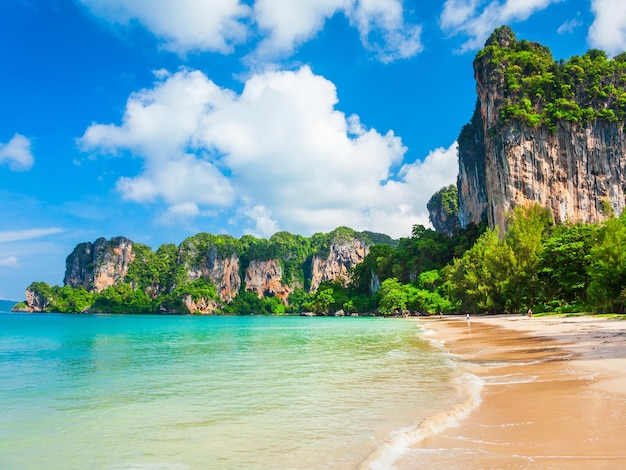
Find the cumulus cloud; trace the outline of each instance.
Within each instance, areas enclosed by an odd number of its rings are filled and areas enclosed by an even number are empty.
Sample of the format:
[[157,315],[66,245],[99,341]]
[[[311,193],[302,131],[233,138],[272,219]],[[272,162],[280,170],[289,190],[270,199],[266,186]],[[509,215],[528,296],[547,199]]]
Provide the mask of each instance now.
[[402,3],[397,0],[361,0],[348,12],[351,23],[355,24],[360,34],[361,40],[365,47],[376,51],[381,61],[385,62],[414,56],[422,50],[421,37],[422,27],[418,25],[406,24],[404,18],[405,14]]
[[389,62],[393,60],[411,57],[422,50],[420,26],[405,22],[405,11],[401,0],[322,0],[315,2],[295,2],[288,0],[257,0],[254,6],[256,23],[267,35],[257,51],[261,56],[291,52],[295,47],[310,39],[322,29],[326,20],[339,13],[343,14],[358,31],[362,44],[369,50],[374,51],[383,62]]
[[620,0],[593,0],[591,6],[595,19],[589,30],[588,37],[588,41],[592,46],[606,51],[612,55],[626,51],[626,3]]
[[280,0],[255,0],[251,6],[241,0],[206,1],[202,0],[181,0],[174,2],[167,0],[79,0],[94,15],[112,23],[125,26],[138,23],[163,42],[164,48],[182,54],[192,51],[207,51],[230,53],[235,45],[260,40],[254,54],[255,59],[270,59],[278,55],[289,55],[300,45],[311,39],[324,27],[326,20],[337,14],[343,14],[358,31],[364,47],[376,53],[381,60],[385,62],[413,56],[421,51],[421,27],[406,22],[402,0],[326,0],[306,1]]
[[353,0],[322,0],[314,2],[295,2],[291,0],[256,0],[253,7],[256,23],[265,36],[260,47],[260,54],[274,54],[278,52],[290,52],[298,45],[310,39],[323,28],[325,21],[339,11],[349,7]]
[[139,23],[156,36],[162,40],[166,49],[182,54],[195,50],[202,50],[226,53],[231,51],[234,45],[245,42],[248,33],[246,23],[251,12],[251,8],[239,0],[222,0],[216,1],[194,0],[104,0],[78,0],[95,15],[117,24],[128,25],[133,22]]
[[427,223],[426,202],[435,191],[455,180],[457,172],[456,147],[436,150],[422,161],[400,167],[406,151],[400,138],[391,131],[381,133],[362,124],[356,115],[347,116],[336,108],[338,100],[334,84],[303,66],[300,70],[266,72],[249,78],[240,94],[219,87],[201,72],[183,70],[157,81],[153,88],[134,93],[129,98],[121,124],[93,124],[79,140],[84,149],[96,153],[121,153],[129,151],[143,159],[143,171],[137,175],[127,175],[118,181],[117,188],[126,199],[140,203],[165,202],[169,214],[193,217],[220,212],[229,216],[234,223],[241,223],[252,233],[269,236],[277,230],[311,233],[343,225],[386,232],[396,236],[407,235],[413,223]]
[[79,142],[86,152],[97,148],[97,152],[114,154],[120,149],[128,150],[144,158],[144,173],[134,177],[124,177],[118,180],[117,187],[125,199],[138,202],[153,202],[161,198],[168,206],[171,214],[197,215],[200,211],[198,205],[215,206],[226,206],[232,203],[234,194],[232,186],[216,166],[217,161],[212,148],[202,149],[195,148],[196,153],[187,153],[193,136],[197,133],[199,124],[208,111],[206,107],[219,107],[224,100],[229,100],[230,91],[221,89],[200,72],[183,70],[174,75],[160,73],[156,76],[162,79],[153,88],[132,94],[127,103],[122,125],[104,124],[95,124],[89,127]]
[[460,52],[465,52],[482,47],[489,34],[497,27],[503,24],[509,24],[525,20],[533,14],[546,8],[552,4],[557,3],[563,0],[506,0],[502,2],[495,0],[485,2],[477,0],[446,0],[440,19],[440,25],[443,31],[451,35],[461,34],[469,37],[461,47]]
[[31,151],[31,144],[29,139],[19,134],[15,134],[13,138],[8,143],[4,144],[0,143],[0,163],[7,163],[10,169],[16,171],[21,171],[30,170],[34,163],[34,158]]

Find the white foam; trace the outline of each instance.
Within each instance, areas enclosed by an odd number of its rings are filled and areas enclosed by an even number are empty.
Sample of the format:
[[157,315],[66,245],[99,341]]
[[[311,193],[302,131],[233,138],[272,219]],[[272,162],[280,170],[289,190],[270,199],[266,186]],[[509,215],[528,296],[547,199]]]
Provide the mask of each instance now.
[[507,361],[495,362],[489,362],[479,363],[483,366],[493,368],[507,367],[522,366],[536,365],[548,362],[551,360],[549,359],[540,359],[536,360],[519,362],[521,361],[511,361],[505,362]]
[[457,379],[458,390],[465,396],[463,400],[450,409],[440,411],[424,419],[417,425],[397,431],[357,467],[363,470],[389,470],[394,468],[394,462],[412,446],[428,437],[442,432],[446,429],[457,425],[462,420],[468,416],[470,412],[479,406],[481,399],[481,393],[484,383],[480,378],[472,374],[465,373]]
[[488,385],[508,385],[515,384],[530,383],[536,381],[538,377],[536,376],[529,376],[517,374],[507,374],[505,375],[489,376],[483,378],[487,386]]

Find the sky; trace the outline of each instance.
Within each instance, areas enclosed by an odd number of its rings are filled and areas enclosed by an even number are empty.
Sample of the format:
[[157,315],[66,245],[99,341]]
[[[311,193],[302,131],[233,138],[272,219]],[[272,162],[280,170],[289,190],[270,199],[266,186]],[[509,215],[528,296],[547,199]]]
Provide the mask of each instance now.
[[407,238],[414,224],[429,225],[426,203],[437,190],[456,181],[458,170],[456,139],[462,126],[470,120],[476,99],[472,60],[492,30],[507,23],[519,38],[548,45],[557,61],[597,48],[614,55],[626,50],[626,2],[617,0],[0,0],[0,298],[22,301],[26,287],[35,280],[62,285],[66,258],[78,243],[121,235],[156,249],[165,242],[177,244],[198,232],[266,237],[283,230],[306,236],[344,226]]

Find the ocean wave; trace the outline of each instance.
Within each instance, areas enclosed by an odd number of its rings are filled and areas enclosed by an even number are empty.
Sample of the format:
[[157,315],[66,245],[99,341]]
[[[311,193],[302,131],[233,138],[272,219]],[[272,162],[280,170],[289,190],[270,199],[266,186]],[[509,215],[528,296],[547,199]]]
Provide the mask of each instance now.
[[397,431],[358,466],[359,470],[389,470],[394,468],[394,464],[400,456],[406,452],[411,446],[416,444],[428,437],[442,432],[447,428],[455,426],[479,406],[481,399],[481,392],[485,382],[477,376],[469,373],[464,373],[455,380],[460,395],[465,397],[452,408],[439,411],[425,418],[417,425],[405,428]]

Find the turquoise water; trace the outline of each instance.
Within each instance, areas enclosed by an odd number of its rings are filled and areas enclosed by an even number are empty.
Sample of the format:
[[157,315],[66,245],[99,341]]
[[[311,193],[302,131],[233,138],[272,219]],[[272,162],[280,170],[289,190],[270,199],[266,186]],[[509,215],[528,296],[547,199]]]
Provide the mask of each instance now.
[[425,340],[419,322],[401,319],[368,318],[129,316],[0,313],[0,469],[285,469],[390,468],[420,422],[463,401],[465,392],[459,389],[456,364]]

